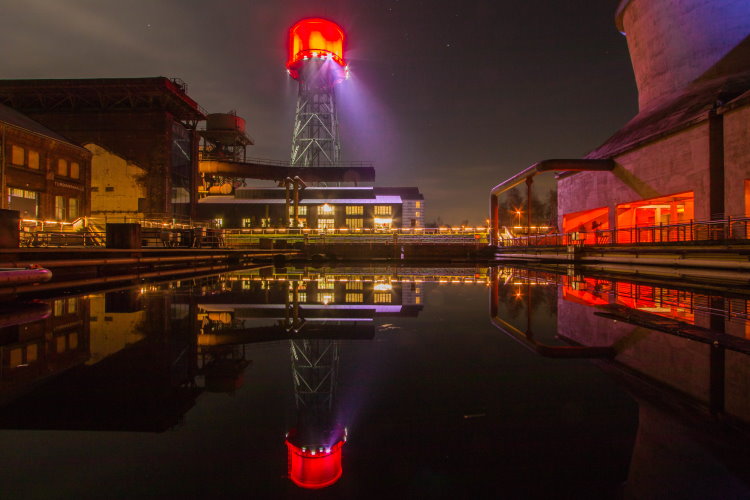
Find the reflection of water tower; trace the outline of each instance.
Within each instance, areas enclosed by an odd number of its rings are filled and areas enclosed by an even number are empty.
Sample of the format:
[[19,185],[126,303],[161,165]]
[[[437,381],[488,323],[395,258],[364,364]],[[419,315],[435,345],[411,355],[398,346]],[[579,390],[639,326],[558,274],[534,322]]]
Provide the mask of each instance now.
[[299,81],[299,87],[292,143],[291,162],[292,166],[317,166],[339,162],[340,145],[334,88],[336,84],[348,77],[348,68],[343,56],[344,34],[342,28],[330,21],[317,18],[300,20],[289,31],[289,58],[287,62],[287,69],[290,76]]

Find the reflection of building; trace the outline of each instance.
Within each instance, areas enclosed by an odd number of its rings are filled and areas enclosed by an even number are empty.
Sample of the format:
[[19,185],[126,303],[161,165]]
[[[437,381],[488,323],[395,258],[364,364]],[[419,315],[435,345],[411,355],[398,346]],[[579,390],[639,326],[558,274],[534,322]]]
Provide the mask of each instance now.
[[[550,357],[605,358],[593,361],[631,394],[639,406],[638,427],[632,450],[627,480],[624,485],[625,497],[708,497],[727,498],[747,496],[750,477],[746,456],[747,434],[736,430],[750,427],[750,338],[747,334],[750,323],[750,299],[737,290],[694,290],[593,277],[558,276],[548,272],[513,269],[506,273],[506,284],[501,283],[497,271],[493,284],[491,310],[493,322],[542,356]],[[532,306],[532,301],[557,309],[557,326],[551,332],[533,331],[531,314],[526,325],[512,329],[510,320],[495,322],[499,310],[509,310],[508,303],[520,302],[526,314]],[[554,303],[543,304],[531,289],[548,289],[544,295],[554,297]],[[504,304],[498,286],[520,292],[507,294]],[[546,338],[544,345],[538,337]]]
[[6,106],[0,104],[0,132],[3,138],[3,150],[0,154],[1,208],[19,211],[20,219],[48,221],[72,221],[88,214],[89,206],[87,192],[90,182],[91,153],[85,149],[73,144],[59,134]]
[[158,77],[148,78],[49,80],[0,80],[0,101],[89,149],[93,153],[91,185],[92,214],[144,215],[190,215],[196,201],[198,136],[195,130],[198,121],[205,119],[204,111],[186,94],[183,82]]

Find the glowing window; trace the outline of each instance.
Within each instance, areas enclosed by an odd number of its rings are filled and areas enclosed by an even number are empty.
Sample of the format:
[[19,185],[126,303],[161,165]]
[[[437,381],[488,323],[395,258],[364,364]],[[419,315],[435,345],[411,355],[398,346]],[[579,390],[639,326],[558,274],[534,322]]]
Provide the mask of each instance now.
[[61,176],[65,176],[67,177],[69,173],[68,170],[68,161],[64,159],[58,159],[57,166],[57,175]]
[[392,207],[389,205],[375,205],[374,208],[374,214],[377,215],[391,215],[392,213]]
[[415,207],[417,208],[421,208],[422,204],[421,201],[416,201],[415,203]]
[[26,347],[26,355],[27,363],[31,363],[37,360],[38,356],[38,348],[37,344],[31,344]]
[[[307,215],[308,211],[308,206],[306,205],[298,205],[298,215],[301,216]],[[289,216],[292,217],[294,216],[294,207],[290,205],[289,212]]]
[[13,145],[11,149],[11,164],[19,166],[25,166],[25,149],[19,146]]
[[9,364],[12,369],[23,363],[22,358],[22,348],[14,348],[10,350],[10,355]]
[[347,293],[345,297],[346,302],[349,303],[362,303],[363,301],[363,294],[361,293]]
[[321,218],[323,219],[318,219],[318,228],[321,229],[334,229],[335,227],[335,220],[331,218]]
[[75,162],[71,162],[70,165],[70,177],[74,179],[79,179],[80,177],[80,167],[79,163]]
[[70,298],[68,299],[67,300],[67,311],[69,314],[73,314],[77,312],[77,307],[78,303],[76,298]]
[[64,313],[64,301],[62,300],[55,300],[53,306],[53,311],[54,316],[62,316]]
[[421,305],[421,298],[420,296],[416,296],[415,299],[415,304],[419,305],[420,303]]
[[252,227],[253,221],[253,219],[251,218],[243,218],[242,221],[242,227],[247,228]]
[[363,215],[364,211],[363,209],[364,207],[360,205],[347,205],[346,208],[346,215]]
[[330,281],[321,280],[317,282],[317,286],[318,290],[333,290],[336,282]]
[[346,221],[346,226],[351,229],[360,228],[364,227],[363,226],[363,219],[361,218],[347,218]]
[[421,216],[421,212],[420,211],[416,211],[415,213],[415,217],[419,217]]
[[76,333],[72,333],[68,335],[68,345],[69,349],[73,350],[77,348],[78,346],[78,334]]
[[62,196],[55,196],[55,203],[54,208],[55,218],[58,220],[65,220],[66,216],[65,203],[65,198]]
[[334,209],[333,205],[325,204],[318,207],[318,215],[331,215],[334,213]]
[[318,302],[325,304],[333,303],[334,299],[334,294],[329,292],[325,292],[327,293],[318,293]]
[[216,218],[214,219],[213,219],[215,227],[218,228],[224,227],[223,226],[223,218]]
[[346,289],[349,290],[363,290],[363,282],[359,281],[350,281],[346,283]]
[[391,293],[387,293],[377,292],[379,293],[374,293],[374,303],[379,304],[383,304],[390,303],[392,302],[392,298]]
[[28,164],[29,168],[36,169],[38,170],[40,167],[40,160],[39,151],[29,150],[28,153]]
[[305,292],[298,292],[298,300],[301,304],[302,303],[307,301],[307,293]]
[[68,201],[68,217],[72,220],[77,218],[79,214],[79,200],[75,198],[70,198]]

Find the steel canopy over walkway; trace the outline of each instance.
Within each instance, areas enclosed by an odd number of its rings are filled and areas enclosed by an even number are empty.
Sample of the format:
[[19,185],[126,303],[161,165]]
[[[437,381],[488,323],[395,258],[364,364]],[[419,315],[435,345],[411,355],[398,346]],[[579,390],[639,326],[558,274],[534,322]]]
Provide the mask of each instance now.
[[370,162],[343,162],[322,166],[310,166],[304,167],[290,166],[289,162],[283,162],[265,159],[251,159],[241,160],[206,158],[199,161],[199,170],[201,174],[219,175],[282,182],[288,178],[298,177],[306,182],[350,182],[354,183],[375,181],[375,170]]

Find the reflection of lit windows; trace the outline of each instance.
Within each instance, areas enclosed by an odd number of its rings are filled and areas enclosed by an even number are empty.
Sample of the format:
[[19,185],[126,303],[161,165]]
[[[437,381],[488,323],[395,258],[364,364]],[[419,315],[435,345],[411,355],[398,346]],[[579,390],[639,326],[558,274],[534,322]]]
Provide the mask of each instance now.
[[307,296],[306,292],[299,292],[298,295],[298,302],[302,303],[307,301]]
[[75,298],[71,298],[67,299],[67,311],[69,314],[76,313],[77,311],[77,299]]
[[14,348],[10,350],[10,356],[9,363],[11,368],[15,368],[23,363],[22,358],[22,348]]
[[347,205],[346,208],[346,215],[363,215],[363,206],[359,205]]
[[62,300],[55,300],[53,305],[54,315],[55,316],[62,316],[64,313],[64,301]]
[[390,216],[392,213],[392,209],[390,205],[375,205],[374,208],[374,214],[377,215],[386,215]]
[[421,212],[420,211],[416,211],[415,213],[415,217],[419,217],[421,216]]
[[263,228],[270,227],[271,225],[271,219],[269,218],[261,218],[261,227],[265,227]]
[[390,229],[392,225],[392,218],[388,217],[375,217],[374,220],[374,228],[377,229]]
[[56,338],[56,351],[57,353],[61,353],[65,352],[66,348],[65,344],[66,338],[64,335],[61,335]]
[[363,290],[363,282],[359,281],[350,281],[346,283],[346,289],[349,290]]
[[346,218],[346,226],[350,229],[364,228],[363,227],[363,219],[361,218]]
[[296,222],[294,218],[289,218],[289,227],[306,227],[307,225],[307,220],[304,218],[300,217]]
[[321,280],[317,282],[317,286],[318,290],[333,290],[335,285],[334,281]]
[[326,292],[322,293],[318,293],[318,302],[325,304],[328,304],[334,301],[334,294],[329,292]]
[[78,334],[76,333],[72,333],[68,335],[68,345],[69,349],[73,350],[77,348],[78,344]]
[[[299,205],[298,208],[298,215],[303,216],[307,215],[308,211],[308,206],[306,205]],[[292,217],[294,216],[294,207],[290,205],[289,210],[289,216]]]
[[247,228],[252,227],[253,221],[253,219],[251,218],[243,218],[242,221],[242,226],[243,228]]
[[420,303],[421,305],[421,298],[420,296],[416,296],[415,299],[415,304],[419,305]]
[[390,293],[386,293],[378,292],[379,293],[374,293],[374,303],[379,304],[391,303],[392,301],[392,297]]
[[334,229],[335,227],[335,220],[333,219],[329,219],[319,218],[318,221],[318,228],[321,229]]
[[345,300],[348,303],[359,303],[363,302],[363,294],[361,293],[346,293]]
[[242,289],[244,290],[248,290],[252,289],[252,282],[248,280],[244,280],[243,282],[242,280]]
[[38,354],[38,348],[37,344],[29,344],[26,349],[26,353],[27,363],[31,363],[37,360]]
[[332,215],[334,212],[334,207],[328,204],[325,204],[318,207],[318,215]]
[[214,220],[214,224],[216,228],[220,228],[223,227],[223,218],[215,218]]

